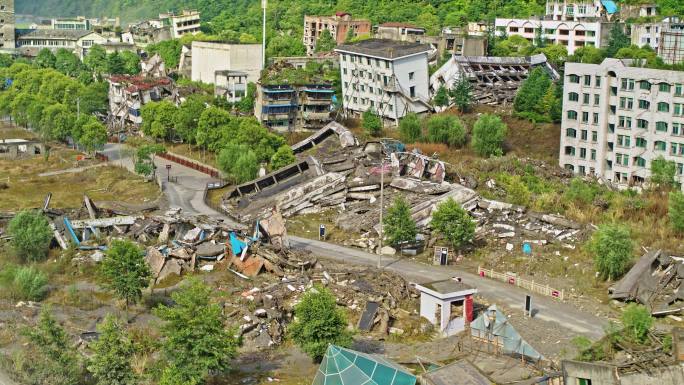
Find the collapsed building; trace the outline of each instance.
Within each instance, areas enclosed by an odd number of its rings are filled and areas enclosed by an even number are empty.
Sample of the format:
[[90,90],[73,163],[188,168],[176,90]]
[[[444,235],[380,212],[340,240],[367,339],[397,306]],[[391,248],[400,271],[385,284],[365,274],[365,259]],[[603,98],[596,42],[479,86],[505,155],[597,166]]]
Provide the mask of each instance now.
[[645,253],[622,279],[609,289],[611,299],[623,301],[636,301],[647,307],[654,316],[661,316],[682,313],[684,309],[684,267],[684,257],[674,255],[669,252],[661,250],[655,250]]
[[473,56],[454,56],[430,77],[430,91],[433,96],[443,85],[450,91],[463,78],[467,79],[471,85],[473,96],[473,102],[481,104],[505,104],[512,103],[518,90],[533,69],[541,68],[555,81],[560,79],[560,75],[547,60],[544,53],[527,57],[495,57]]
[[330,67],[323,66],[318,70],[313,70],[309,67],[303,68],[298,68],[286,63],[280,63],[269,68],[265,71],[257,85],[254,113],[259,121],[271,130],[281,132],[288,132],[320,129],[332,120],[333,101],[335,97],[335,90]]
[[110,128],[123,129],[129,126],[139,126],[142,122],[141,109],[146,103],[160,101],[166,99],[178,104],[179,100],[179,94],[172,79],[165,77],[156,77],[141,75],[114,75],[109,77],[109,109],[108,124]]
[[[334,225],[349,235],[344,244],[377,252],[380,214],[379,200],[382,186],[385,208],[401,195],[411,207],[411,215],[421,233],[415,243],[424,245],[432,215],[438,205],[448,199],[453,199],[467,210],[477,223],[476,238],[492,238],[507,242],[516,240],[537,245],[556,243],[573,247],[573,243],[583,238],[588,230],[576,223],[559,216],[532,212],[523,207],[487,199],[461,184],[448,181],[447,164],[439,159],[415,151],[407,151],[401,143],[391,139],[382,139],[360,144],[351,132],[336,122],[331,122],[324,129],[292,147],[297,157],[297,162],[250,182],[237,186],[226,193],[222,201],[223,210],[239,221],[253,220],[278,207],[284,217],[318,213],[335,209]],[[355,240],[351,234],[357,234],[361,237]]]

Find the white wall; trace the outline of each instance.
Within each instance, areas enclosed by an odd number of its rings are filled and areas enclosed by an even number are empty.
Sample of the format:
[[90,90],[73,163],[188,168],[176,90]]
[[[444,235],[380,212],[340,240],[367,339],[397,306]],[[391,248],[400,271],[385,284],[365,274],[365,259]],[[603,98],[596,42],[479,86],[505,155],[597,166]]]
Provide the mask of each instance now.
[[248,82],[256,82],[259,80],[262,62],[262,48],[261,44],[231,44],[204,42],[193,41],[192,46],[192,64],[191,79],[194,81],[199,81],[210,84],[214,84],[215,74],[216,70],[226,70],[241,71],[247,73]]

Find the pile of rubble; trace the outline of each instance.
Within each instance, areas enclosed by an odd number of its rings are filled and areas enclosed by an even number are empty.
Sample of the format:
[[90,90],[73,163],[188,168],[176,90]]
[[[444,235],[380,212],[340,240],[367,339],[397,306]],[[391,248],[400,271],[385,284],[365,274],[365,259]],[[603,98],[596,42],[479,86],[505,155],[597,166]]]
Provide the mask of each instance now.
[[637,301],[644,305],[656,316],[674,315],[684,311],[684,261],[684,257],[660,250],[655,250],[645,253],[628,273],[609,290],[611,298],[623,301]]
[[399,319],[413,318],[419,323],[419,318],[415,310],[408,311],[404,309],[416,309],[418,294],[410,284],[398,275],[384,271],[380,273],[371,270],[331,264],[324,266],[319,262],[312,271],[296,274],[288,274],[280,278],[272,276],[254,287],[242,289],[231,287],[221,288],[235,294],[228,297],[233,299],[224,303],[224,315],[240,324],[238,331],[244,342],[247,349],[263,349],[282,343],[286,325],[293,320],[294,307],[299,303],[302,294],[308,290],[315,290],[314,285],[324,285],[335,294],[339,305],[352,311],[353,319],[360,330],[384,336],[390,333],[401,334],[404,330],[395,326]]

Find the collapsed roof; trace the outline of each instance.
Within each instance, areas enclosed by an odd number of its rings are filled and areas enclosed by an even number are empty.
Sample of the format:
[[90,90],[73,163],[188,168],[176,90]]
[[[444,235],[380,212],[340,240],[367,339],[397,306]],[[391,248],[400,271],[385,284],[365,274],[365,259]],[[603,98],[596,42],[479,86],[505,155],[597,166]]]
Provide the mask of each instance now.
[[470,324],[472,337],[483,339],[502,347],[504,354],[516,354],[536,361],[545,358],[525,341],[522,338],[515,329],[508,321],[508,317],[497,308],[496,305],[492,305]]
[[560,79],[560,75],[547,60],[544,53],[527,57],[494,57],[472,56],[454,56],[433,74],[430,78],[430,89],[433,94],[443,86],[450,90],[464,77],[470,81],[473,91],[473,98],[476,103],[487,104],[498,104],[513,101],[516,93],[523,81],[527,79],[530,71],[535,68],[542,68],[554,81]]

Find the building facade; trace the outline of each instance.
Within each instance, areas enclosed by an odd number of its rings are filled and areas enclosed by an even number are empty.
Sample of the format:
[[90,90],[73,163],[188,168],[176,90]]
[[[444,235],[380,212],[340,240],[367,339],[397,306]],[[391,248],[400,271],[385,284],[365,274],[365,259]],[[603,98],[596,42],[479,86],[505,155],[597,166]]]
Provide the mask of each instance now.
[[247,81],[256,83],[259,80],[262,63],[262,44],[235,44],[215,42],[209,42],[193,41],[191,46],[192,53],[191,80],[198,81],[214,85],[216,72],[225,70],[246,72],[247,76]]
[[101,45],[106,44],[108,40],[95,32],[83,30],[35,29],[37,30],[16,30],[16,48],[18,53],[24,56],[33,57],[37,55],[40,50],[47,48],[53,51],[63,48],[72,51],[81,59],[85,57],[93,45]]
[[617,59],[606,59],[600,64],[566,63],[563,93],[563,113],[559,165],[580,175],[593,175],[622,187],[637,186],[648,180],[652,161],[661,157],[676,164],[676,179],[684,184],[684,72],[651,69],[627,66],[628,62]]
[[550,20],[518,19],[506,19],[499,18],[495,19],[496,34],[500,36],[507,35],[519,35],[534,43],[535,40],[539,35],[541,27],[541,35],[548,44],[560,44],[566,46],[569,54],[573,54],[575,49],[586,46],[593,46],[600,48],[607,44],[609,31],[613,23],[606,23],[598,21],[566,21]]
[[0,50],[11,50],[15,48],[15,23],[14,0],[0,0]]
[[255,115],[262,124],[271,130],[279,132],[287,132],[317,130],[332,121],[331,112],[333,104],[334,88],[330,83],[321,82],[314,84],[264,84],[258,83],[255,104]]
[[379,39],[387,39],[401,41],[415,41],[425,34],[425,29],[411,24],[403,23],[388,22],[378,25],[375,30],[375,37]]
[[51,22],[52,29],[67,30],[88,30],[92,29],[90,20],[84,17],[75,17],[77,18],[61,19],[52,19]]
[[108,125],[111,127],[124,128],[130,125],[139,126],[142,122],[141,109],[144,104],[154,101],[160,101],[166,99],[170,100],[175,103],[179,102],[178,93],[171,79],[166,77],[156,78],[144,76],[117,75],[109,77],[109,110]]
[[160,14],[159,18],[165,26],[169,26],[171,31],[172,38],[179,38],[187,34],[196,34],[200,32],[200,25],[201,21],[199,12],[195,10],[183,10],[180,14],[172,13],[168,13]]
[[315,53],[316,43],[321,34],[324,30],[328,30],[337,44],[343,44],[351,28],[355,37],[362,35],[371,35],[371,21],[363,19],[353,19],[351,14],[344,12],[339,12],[332,16],[310,16],[306,15],[304,19],[304,25],[303,42],[307,50],[307,55],[312,55]]
[[[613,14],[617,12],[617,8],[612,1],[608,2],[597,0],[583,0],[565,1],[553,0],[546,3],[546,15],[548,19],[560,21],[575,21],[590,18],[598,18]],[[602,4],[604,3],[613,3],[613,6]]]
[[661,57],[666,64],[676,64],[684,62],[684,20],[672,17],[664,20],[661,26],[660,42],[657,48],[658,56]]
[[245,72],[225,70],[220,70],[215,72],[215,96],[224,98],[231,103],[235,103],[241,100],[246,95],[247,89],[247,75]]
[[339,46],[336,50],[340,55],[340,65],[342,85],[343,106],[347,115],[358,116],[371,108],[386,120],[395,124],[409,112],[421,113],[432,110],[429,100],[428,56],[432,47],[423,44],[402,42],[380,39],[371,39],[352,44]]

